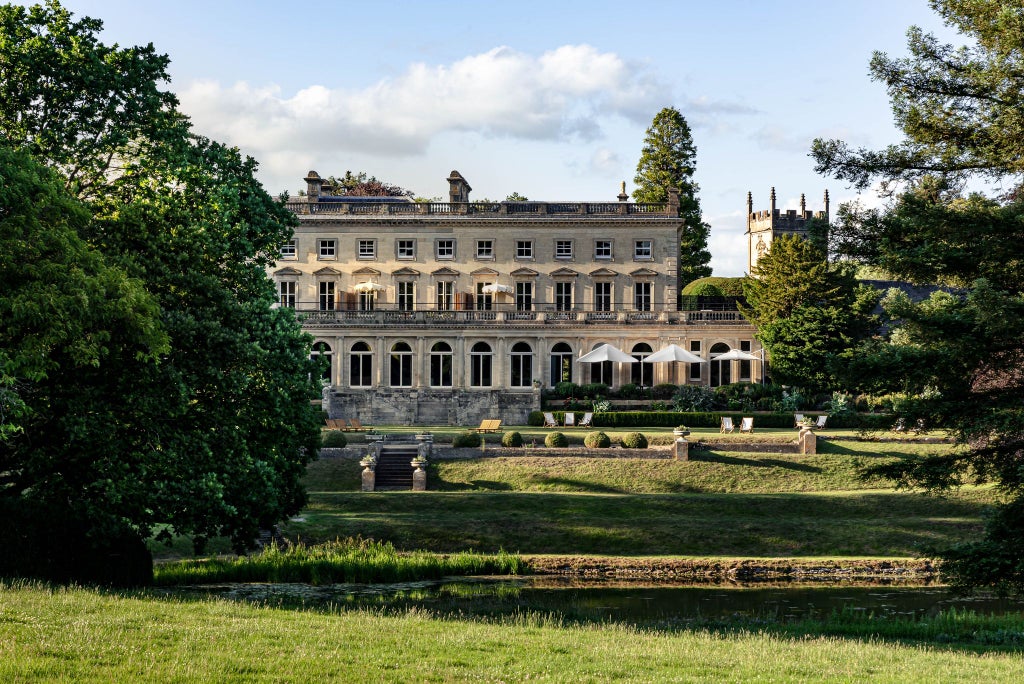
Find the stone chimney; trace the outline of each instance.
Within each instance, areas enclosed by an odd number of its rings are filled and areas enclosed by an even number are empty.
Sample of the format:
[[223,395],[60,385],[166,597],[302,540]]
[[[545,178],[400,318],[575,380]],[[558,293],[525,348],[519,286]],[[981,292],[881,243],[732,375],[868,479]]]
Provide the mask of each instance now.
[[673,187],[668,187],[668,214],[671,216],[678,216],[680,212],[680,189]]
[[472,189],[466,181],[457,170],[453,170],[447,179],[450,185],[450,202],[455,203],[469,202],[469,196]]
[[321,192],[321,187],[324,182],[315,170],[310,170],[305,179],[307,186],[307,202],[314,203],[318,202]]

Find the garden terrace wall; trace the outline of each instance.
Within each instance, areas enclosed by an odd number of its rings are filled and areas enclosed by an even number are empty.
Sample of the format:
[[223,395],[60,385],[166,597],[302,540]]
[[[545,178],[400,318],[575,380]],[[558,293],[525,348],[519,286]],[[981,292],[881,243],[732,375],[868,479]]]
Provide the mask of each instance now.
[[[737,426],[742,416],[755,416],[755,428],[794,428],[794,412],[778,413],[756,412],[731,412],[624,411],[593,413],[592,428],[675,427],[682,424],[691,427],[719,427],[722,417],[731,417]],[[885,414],[853,414],[846,416],[829,416],[828,427],[885,430],[892,426],[893,417]],[[535,411],[530,414],[528,423],[532,426],[544,426],[544,412]],[[551,411],[558,423],[564,424],[565,411]],[[584,412],[574,411],[578,421]],[[803,412],[805,416],[815,416],[819,414]]]
[[566,457],[589,458],[617,458],[667,460],[674,458],[672,447],[656,447],[644,449],[628,449],[615,447],[594,449],[578,446],[564,448],[536,447],[509,448],[488,446],[484,451],[479,448],[452,448],[434,444],[432,460],[467,460],[491,457]]

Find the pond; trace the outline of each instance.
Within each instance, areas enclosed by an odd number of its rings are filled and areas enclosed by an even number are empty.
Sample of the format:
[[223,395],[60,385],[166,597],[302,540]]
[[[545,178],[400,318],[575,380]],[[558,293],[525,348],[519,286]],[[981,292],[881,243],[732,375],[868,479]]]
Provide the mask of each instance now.
[[330,609],[369,607],[399,610],[418,608],[441,614],[497,616],[536,613],[573,621],[627,623],[641,625],[741,619],[780,622],[828,616],[834,612],[853,611],[875,616],[918,618],[952,609],[990,615],[1024,612],[1024,601],[988,595],[956,597],[944,586],[912,586],[895,584],[829,583],[674,584],[639,581],[612,581],[542,576],[511,578],[462,578],[444,581],[370,585],[230,584],[188,588],[185,593],[214,594],[225,598],[275,605]]

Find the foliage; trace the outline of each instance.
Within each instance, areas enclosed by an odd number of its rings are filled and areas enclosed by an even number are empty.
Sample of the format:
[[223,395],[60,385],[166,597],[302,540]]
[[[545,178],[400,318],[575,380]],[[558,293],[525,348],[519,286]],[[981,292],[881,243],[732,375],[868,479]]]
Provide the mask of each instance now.
[[467,430],[460,433],[453,438],[452,444],[453,448],[467,448],[478,447],[481,445],[482,437],[480,433]]
[[560,432],[551,432],[545,436],[545,446],[552,448],[564,448],[568,446],[568,440],[564,434]]
[[[963,586],[980,585],[1021,588],[1019,564],[1022,535],[1018,512],[1024,500],[1024,418],[1019,405],[1024,386],[1024,274],[1019,246],[1024,236],[1024,195],[1021,191],[1024,90],[1024,3],[1018,0],[990,4],[963,0],[932,0],[931,5],[969,43],[959,49],[913,27],[908,33],[909,57],[897,59],[876,52],[871,63],[872,77],[886,85],[904,141],[881,151],[851,150],[844,142],[816,140],[812,149],[817,170],[865,187],[880,178],[886,191],[900,193],[883,210],[869,211],[853,206],[844,213],[837,250],[912,282],[956,285],[965,289],[952,293],[937,292],[919,305],[893,292],[883,304],[897,326],[889,340],[867,343],[849,362],[851,388],[876,394],[896,393],[908,396],[897,408],[905,425],[945,423],[970,450],[884,470],[903,484],[941,489],[965,481],[994,481],[1015,499],[994,518],[983,540],[948,552],[952,579]],[[1001,194],[963,193],[972,179],[988,180]],[[1005,562],[1016,552],[1016,564]]]
[[713,277],[697,279],[685,285],[680,293],[684,296],[718,296],[740,297],[744,296],[743,287],[744,277]]
[[701,385],[679,385],[674,396],[674,408],[676,411],[699,412],[711,410],[714,399],[714,392],[711,388]]
[[347,446],[348,441],[346,436],[343,432],[336,430],[332,430],[324,433],[321,438],[321,447],[326,448],[343,448]]
[[[0,7],[0,132],[9,145],[25,150],[55,172],[88,208],[92,218],[76,226],[78,234],[111,265],[141,283],[159,309],[159,329],[167,340],[157,364],[144,345],[124,346],[119,353],[99,335],[85,336],[100,362],[46,378],[23,430],[2,445],[0,473],[17,473],[17,482],[6,482],[0,495],[73,508],[93,539],[128,529],[143,539],[158,525],[165,533],[190,535],[199,547],[210,536],[229,536],[239,550],[251,544],[259,531],[298,511],[306,500],[298,479],[319,445],[319,416],[308,400],[318,394],[305,337],[290,310],[272,308],[276,298],[265,271],[295,226],[295,217],[263,190],[254,177],[256,163],[232,149],[191,134],[173,96],[160,90],[169,60],[147,48],[105,47],[95,38],[101,23],[88,18],[75,23],[55,1],[42,8]],[[112,277],[109,304],[85,290],[78,299],[84,316],[117,325],[117,309],[127,290]],[[137,295],[139,320],[154,305]]]
[[599,448],[609,448],[611,445],[611,441],[608,435],[603,432],[592,432],[587,435],[584,440],[584,445],[588,448],[594,449]]
[[627,383],[622,385],[621,385],[618,391],[618,396],[624,399],[633,399],[642,397],[643,393],[641,389],[638,385],[631,383]]
[[528,197],[524,196],[519,193],[514,191],[505,198],[505,201],[512,202],[524,202],[529,201]]
[[378,179],[374,176],[368,176],[366,172],[361,171],[354,174],[351,170],[346,170],[345,175],[338,177],[328,175],[327,182],[331,184],[336,195],[349,196],[374,196],[397,197],[412,197],[414,193],[399,186]]
[[875,290],[857,284],[852,269],[845,265],[829,263],[823,250],[812,242],[793,235],[782,235],[774,240],[768,252],[760,258],[753,270],[754,277],[745,281],[746,304],[739,309],[758,329],[757,336],[769,353],[771,376],[778,382],[817,389],[836,387],[839,381],[830,365],[836,363],[836,358],[873,332],[877,323],[871,312],[880,297]]
[[592,403],[592,407],[595,412],[608,412],[611,408],[611,400],[597,400]]
[[655,384],[651,389],[652,397],[656,399],[671,399],[678,389],[677,385],[669,383]]
[[504,447],[515,448],[523,447],[523,438],[520,432],[516,431],[509,431],[502,434],[501,442]]
[[648,440],[641,432],[630,432],[623,436],[620,441],[623,448],[638,449],[646,449],[648,446]]
[[567,397],[571,397],[581,395],[579,386],[572,382],[564,381],[556,384],[554,388],[556,396],[564,398]]
[[698,198],[699,186],[693,179],[696,162],[696,148],[693,143],[689,125],[679,111],[669,106],[658,112],[646,132],[634,182],[636,186],[632,198],[638,203],[664,203],[668,201],[669,188],[679,189],[680,207],[679,216],[684,219],[680,249],[680,280],[685,283],[711,275],[710,254],[707,248],[710,225],[704,222]]
[[388,583],[439,579],[447,576],[520,574],[524,568],[523,562],[518,556],[501,552],[491,555],[467,551],[442,555],[427,552],[399,553],[390,542],[380,542],[370,539],[350,538],[313,546],[297,545],[284,548],[274,545],[264,548],[260,553],[240,557],[182,561],[161,565],[154,575],[157,585],[201,584],[243,582],[303,583],[317,585],[344,583]]
[[853,398],[848,394],[838,391],[832,392],[832,397],[828,404],[828,415],[832,417],[849,415],[854,412],[853,403]]

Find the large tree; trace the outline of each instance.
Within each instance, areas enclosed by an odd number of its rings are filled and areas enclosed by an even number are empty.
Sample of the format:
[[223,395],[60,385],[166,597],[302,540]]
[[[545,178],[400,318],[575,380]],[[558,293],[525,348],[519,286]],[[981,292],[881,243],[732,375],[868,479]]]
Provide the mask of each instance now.
[[741,311],[757,328],[757,336],[769,354],[772,378],[776,381],[813,390],[835,389],[839,385],[833,370],[835,360],[873,332],[877,324],[871,313],[878,300],[877,291],[857,284],[850,265],[829,263],[824,252],[817,244],[794,235],[781,235],[773,241],[769,250],[759,259],[751,277],[744,280],[745,305]]
[[[840,248],[853,256],[910,281],[946,283],[963,287],[952,294],[941,293],[916,306],[903,297],[891,297],[886,306],[901,324],[888,343],[871,345],[855,358],[849,376],[873,391],[902,390],[913,398],[902,406],[908,425],[939,423],[948,426],[964,448],[946,456],[901,464],[886,471],[902,483],[940,488],[968,481],[995,481],[1009,497],[990,522],[985,539],[945,552],[944,572],[956,585],[1024,589],[1024,414],[1020,398],[1024,392],[1024,279],[1019,246],[1024,240],[1024,204],[1020,191],[1024,157],[1024,2],[1014,1],[932,0],[931,7],[969,43],[961,48],[946,44],[914,27],[908,33],[909,57],[895,58],[876,52],[871,62],[871,75],[887,87],[904,141],[881,151],[853,150],[840,141],[816,140],[812,149],[818,170],[866,187],[877,178],[895,196],[883,211],[848,210],[842,215]],[[971,179],[989,181],[990,192],[965,192]]]
[[[276,298],[264,270],[293,231],[295,218],[267,194],[254,177],[256,163],[233,149],[193,135],[173,96],[160,90],[169,60],[148,48],[106,47],[95,38],[102,24],[94,19],[75,20],[54,1],[43,7],[0,6],[0,136],[53,170],[87,207],[91,220],[74,225],[79,235],[110,264],[142,284],[159,307],[159,327],[167,342],[157,364],[135,353],[111,353],[83,368],[58,363],[39,384],[38,405],[29,407],[32,418],[0,445],[0,462],[30,474],[0,489],[0,497],[65,508],[69,515],[88,522],[86,534],[129,533],[144,539],[157,529],[190,536],[200,545],[212,535],[228,535],[240,550],[253,542],[260,527],[268,527],[304,505],[300,476],[318,446],[318,415],[308,400],[318,391],[305,337],[290,310],[271,308]],[[82,302],[91,315],[101,316],[101,300]]]
[[696,163],[696,150],[688,124],[680,112],[668,106],[658,113],[647,130],[634,182],[636,186],[632,196],[636,202],[653,203],[667,203],[669,187],[680,191],[680,205],[679,216],[684,219],[680,248],[680,276],[682,285],[711,275],[708,242],[710,227],[703,219],[698,196],[699,186],[693,179]]

